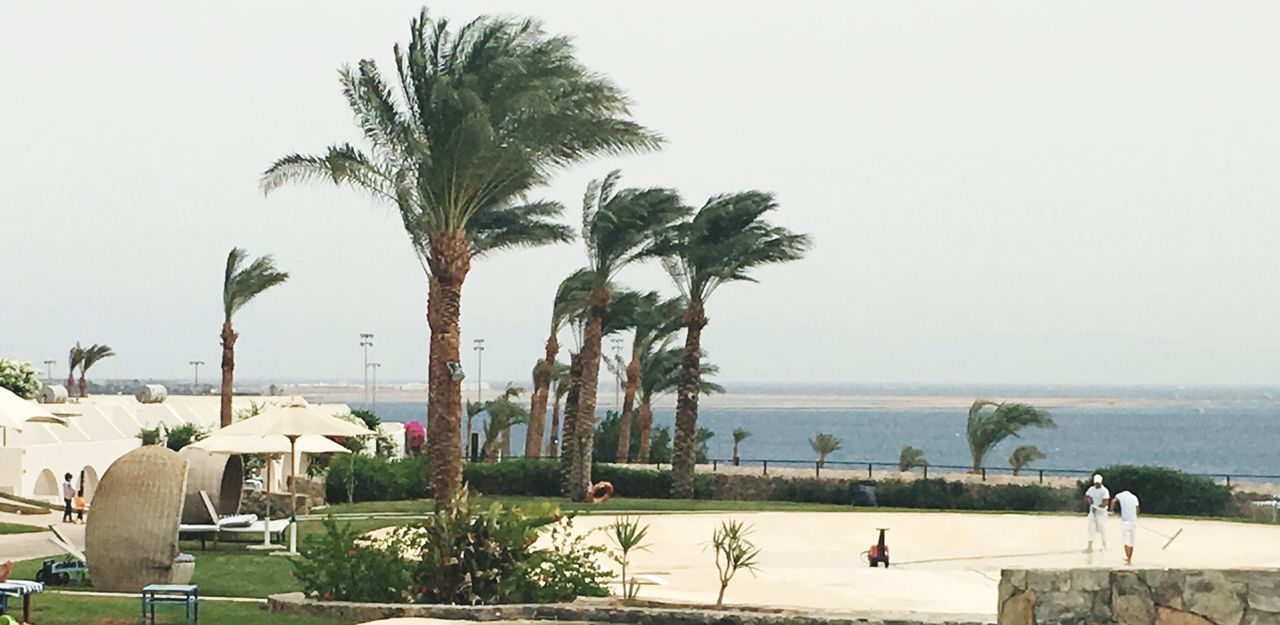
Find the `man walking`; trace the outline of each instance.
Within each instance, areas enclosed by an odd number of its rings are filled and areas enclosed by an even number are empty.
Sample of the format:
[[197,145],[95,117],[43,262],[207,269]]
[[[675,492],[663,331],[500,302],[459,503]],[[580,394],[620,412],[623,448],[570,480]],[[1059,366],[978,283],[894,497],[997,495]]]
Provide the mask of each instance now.
[[1125,565],[1131,565],[1138,512],[1139,508],[1139,499],[1127,490],[1116,495],[1112,507],[1118,507],[1121,521],[1121,534],[1125,557]]
[[61,486],[61,491],[64,501],[64,508],[63,523],[73,523],[72,510],[72,501],[76,495],[76,489],[72,482],[73,477],[71,473],[64,474],[64,481]]
[[1103,484],[1103,477],[1096,473],[1093,477],[1093,486],[1088,489],[1085,494],[1085,503],[1089,507],[1088,518],[1088,546],[1085,552],[1092,552],[1095,537],[1101,536],[1102,549],[1106,550],[1107,546],[1105,524],[1110,503],[1110,494]]

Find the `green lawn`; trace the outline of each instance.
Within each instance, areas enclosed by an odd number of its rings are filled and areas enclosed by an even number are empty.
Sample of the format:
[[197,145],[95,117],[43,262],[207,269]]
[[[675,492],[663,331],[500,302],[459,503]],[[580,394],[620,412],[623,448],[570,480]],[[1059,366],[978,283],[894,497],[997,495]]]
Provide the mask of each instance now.
[[[551,503],[559,505],[564,512],[595,513],[642,512],[649,513],[791,511],[800,512],[852,512],[860,510],[851,506],[832,504],[816,504],[770,501],[738,501],[614,498],[600,504],[586,504],[574,502],[564,498],[496,496],[475,496],[472,501],[484,507],[493,502],[499,502],[505,505],[524,506],[541,503]],[[331,505],[315,514],[401,513],[422,514],[430,513],[434,508],[432,500],[412,500],[408,501],[383,501]]]
[[11,534],[32,533],[45,531],[45,528],[29,525],[0,522],[0,535]]
[[[110,598],[82,596],[46,592],[33,597],[31,621],[40,625],[133,625],[140,621],[140,600],[135,598]],[[207,601],[200,603],[200,625],[350,625],[350,621],[344,621],[269,613],[264,605]],[[167,625],[183,623],[183,609],[179,606],[159,606],[156,611],[156,623]]]

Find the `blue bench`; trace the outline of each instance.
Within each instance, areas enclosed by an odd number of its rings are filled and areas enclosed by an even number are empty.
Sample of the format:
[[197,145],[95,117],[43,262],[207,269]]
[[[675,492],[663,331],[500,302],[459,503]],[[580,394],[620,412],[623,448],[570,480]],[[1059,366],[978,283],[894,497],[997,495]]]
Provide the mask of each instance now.
[[155,605],[160,604],[183,605],[185,609],[185,625],[196,625],[198,621],[198,587],[194,585],[151,584],[143,588],[141,592],[141,624],[146,625],[150,613],[150,622],[154,625],[155,621]]

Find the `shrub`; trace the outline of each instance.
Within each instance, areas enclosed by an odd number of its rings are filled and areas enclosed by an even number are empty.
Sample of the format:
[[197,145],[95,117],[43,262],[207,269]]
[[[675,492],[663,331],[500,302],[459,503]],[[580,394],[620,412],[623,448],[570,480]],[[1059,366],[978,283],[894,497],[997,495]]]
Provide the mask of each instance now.
[[178,451],[194,442],[201,440],[208,435],[207,430],[201,428],[191,423],[184,423],[172,428],[164,427],[165,446],[174,451]]
[[294,561],[294,574],[307,594],[326,600],[382,602],[403,602],[410,596],[411,581],[408,562],[402,557],[402,542],[394,538],[382,547],[361,539],[361,532],[348,524],[340,524],[330,515],[324,522],[324,532],[308,536],[303,540],[302,553],[304,557]]
[[550,526],[550,549],[535,552],[531,563],[524,568],[529,581],[526,595],[529,601],[536,603],[567,602],[581,596],[600,597],[609,597],[607,584],[611,574],[599,567],[598,558],[607,551],[601,546],[588,544],[585,535],[573,532],[572,516]]
[[142,428],[136,436],[140,440],[142,445],[159,445],[162,437],[162,429],[160,425],[153,428]]
[[927,467],[929,463],[925,460],[923,451],[906,444],[900,451],[898,463],[899,471],[904,472],[912,471],[916,467]]
[[39,379],[39,373],[34,364],[29,362],[4,359],[0,359],[0,388],[5,388],[24,399],[33,399],[40,392],[42,385]]
[[769,491],[768,500],[807,503],[850,504],[851,498],[848,482],[843,480],[825,480],[810,478],[778,478],[773,480],[772,487]]
[[[1114,495],[1127,490],[1139,498],[1142,513],[1195,516],[1221,516],[1228,513],[1231,502],[1230,490],[1206,477],[1196,476],[1168,468],[1130,465],[1119,465],[1097,469],[1096,473],[1103,475],[1108,490]],[[1090,484],[1090,481],[1080,481],[1078,491],[1081,497]]]
[[[425,498],[431,495],[425,479],[426,463],[424,457],[417,456],[393,460],[357,454],[342,454],[330,463],[325,482],[326,498],[331,501],[383,501]],[[348,483],[354,466],[354,483]],[[347,493],[350,487],[350,499]]]
[[1035,485],[992,485],[951,482],[940,479],[923,479],[907,482],[896,480],[885,480],[877,483],[876,498],[880,506],[908,508],[958,510],[1062,511],[1077,510],[1077,498],[1073,490]]
[[476,493],[529,496],[560,496],[560,463],[554,459],[521,459],[488,464],[484,463],[470,463],[464,469],[464,479],[470,490]]

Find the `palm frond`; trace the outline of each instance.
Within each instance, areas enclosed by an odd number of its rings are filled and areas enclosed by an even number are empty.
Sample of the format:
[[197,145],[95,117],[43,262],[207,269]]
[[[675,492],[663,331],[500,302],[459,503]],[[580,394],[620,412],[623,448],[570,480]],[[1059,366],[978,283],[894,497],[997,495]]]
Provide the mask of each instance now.
[[272,287],[287,281],[289,274],[278,270],[271,256],[265,256],[255,259],[245,267],[244,262],[247,258],[247,252],[241,248],[233,248],[228,255],[225,270],[223,292],[224,319],[229,322],[237,311],[259,294]]

